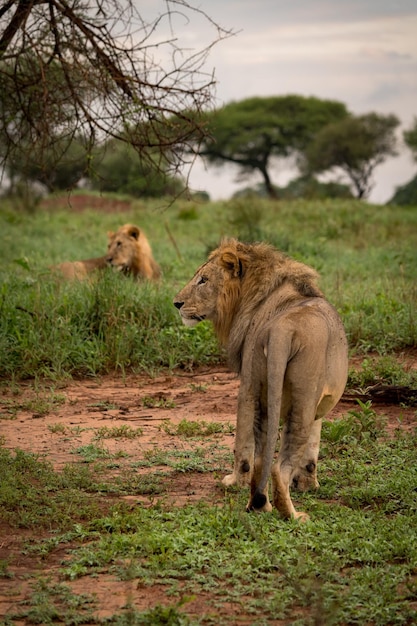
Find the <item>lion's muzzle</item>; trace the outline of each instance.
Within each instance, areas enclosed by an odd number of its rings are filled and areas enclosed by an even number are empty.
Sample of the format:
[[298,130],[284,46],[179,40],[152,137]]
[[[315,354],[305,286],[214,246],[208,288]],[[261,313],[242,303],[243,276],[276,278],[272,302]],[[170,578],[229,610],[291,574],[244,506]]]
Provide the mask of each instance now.
[[185,325],[189,326],[193,326],[200,322],[204,320],[206,316],[194,314],[190,315],[186,314],[181,310],[185,302],[174,300],[174,305],[179,311],[182,320]]

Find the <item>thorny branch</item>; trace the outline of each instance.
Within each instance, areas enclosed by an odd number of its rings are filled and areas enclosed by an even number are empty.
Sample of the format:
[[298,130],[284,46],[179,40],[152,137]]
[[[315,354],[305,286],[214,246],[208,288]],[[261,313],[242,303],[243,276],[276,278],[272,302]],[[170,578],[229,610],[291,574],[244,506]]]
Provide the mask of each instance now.
[[[95,143],[112,137],[131,144],[144,159],[156,160],[171,172],[177,172],[185,165],[190,146],[199,142],[206,134],[197,114],[213,105],[215,82],[214,74],[204,68],[211,48],[232,33],[223,29],[201,10],[192,6],[187,0],[166,0],[162,5],[164,10],[150,20],[136,11],[135,0],[9,0],[0,9],[0,144],[0,158],[3,165],[14,151],[22,151],[22,146],[41,161],[43,152],[65,136],[68,143],[75,137],[82,139],[89,151]],[[174,34],[187,29],[192,32],[193,19],[202,20],[210,33],[210,40],[201,49],[187,50]]]

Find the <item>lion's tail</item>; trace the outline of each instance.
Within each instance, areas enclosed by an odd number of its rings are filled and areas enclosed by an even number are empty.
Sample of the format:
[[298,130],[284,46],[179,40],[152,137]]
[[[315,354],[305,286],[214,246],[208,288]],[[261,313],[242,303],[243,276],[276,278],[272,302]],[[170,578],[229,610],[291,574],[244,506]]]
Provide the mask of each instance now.
[[265,492],[271,472],[274,460],[274,456],[279,433],[282,398],[285,374],[290,353],[291,345],[291,337],[283,338],[278,343],[272,335],[269,340],[267,348],[267,383],[268,387],[267,408],[267,429],[266,446],[263,453],[262,470],[261,476],[251,501],[251,508],[256,509],[262,509],[266,503],[267,499]]

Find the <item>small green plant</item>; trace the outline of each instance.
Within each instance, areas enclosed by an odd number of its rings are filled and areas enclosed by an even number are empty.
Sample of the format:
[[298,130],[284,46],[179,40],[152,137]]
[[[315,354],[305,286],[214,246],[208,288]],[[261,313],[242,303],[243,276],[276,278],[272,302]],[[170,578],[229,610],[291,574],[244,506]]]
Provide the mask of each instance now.
[[385,355],[377,357],[367,357],[363,359],[360,368],[350,368],[348,382],[348,387],[364,389],[379,383],[383,383],[389,385],[400,385],[407,386],[417,391],[417,371],[413,369],[407,368],[394,356]]
[[335,451],[340,451],[341,448],[350,446],[354,443],[360,443],[364,444],[367,441],[376,441],[385,434],[386,419],[375,412],[370,401],[363,402],[357,398],[358,409],[353,409],[349,410],[347,415],[342,418],[331,421],[324,420],[322,432],[323,453],[328,453],[331,447]]
[[162,430],[171,435],[176,435],[184,437],[203,437],[210,436],[214,434],[233,433],[234,428],[231,424],[225,425],[215,422],[207,422],[203,420],[199,421],[190,421],[183,418],[176,427],[168,421],[164,422],[161,426]]
[[150,408],[162,408],[166,409],[175,408],[175,403],[173,400],[162,395],[157,395],[155,396],[146,396],[141,399],[141,404],[142,402],[143,407]]
[[194,383],[190,383],[190,388],[193,393],[203,393],[207,392],[208,386],[208,384]]
[[129,425],[122,425],[120,426],[116,426],[111,428],[107,427],[101,427],[97,430],[95,435],[96,439],[106,439],[113,438],[117,439],[121,438],[132,439],[140,437],[143,433],[143,429],[139,428],[134,429]]
[[207,472],[213,469],[210,462],[207,458],[208,454],[206,450],[202,448],[198,448],[191,450],[184,450],[168,451],[158,448],[151,450],[147,450],[144,455],[145,461],[136,465],[148,466],[147,467],[160,465],[169,467],[179,472]]
[[16,419],[16,416],[19,409],[15,402],[11,400],[7,399],[2,399],[0,402],[0,420],[11,420]]
[[92,597],[84,594],[80,595],[73,594],[68,586],[61,584],[54,584],[51,580],[45,579],[40,579],[35,584],[30,603],[30,608],[21,610],[11,617],[14,619],[21,619],[26,618],[28,623],[37,624],[53,624],[59,622],[67,624],[87,623],[93,619],[93,613],[96,603]]
[[54,423],[56,424],[51,424],[47,426],[48,429],[51,433],[56,434],[63,434],[66,432],[66,428],[64,424],[58,423]]
[[13,572],[9,570],[9,565],[8,561],[4,559],[0,559],[0,578],[5,578],[10,579],[14,578],[14,574]]
[[112,457],[111,453],[106,449],[100,446],[97,446],[93,444],[87,444],[76,449],[71,453],[77,454],[83,457],[86,463],[90,463],[95,461],[99,459],[107,459]]
[[104,411],[111,410],[115,410],[119,408],[118,406],[111,402],[107,400],[102,400],[104,401],[100,401],[92,403],[87,405],[87,407],[92,408],[96,408]]
[[3,399],[0,403],[6,407],[7,407],[8,419],[14,419],[18,411],[32,412],[35,417],[42,417],[48,414],[59,406],[66,403],[66,399],[65,395],[57,393],[53,390],[47,390],[35,388],[35,393],[31,395],[31,397],[20,400],[16,398],[16,400]]

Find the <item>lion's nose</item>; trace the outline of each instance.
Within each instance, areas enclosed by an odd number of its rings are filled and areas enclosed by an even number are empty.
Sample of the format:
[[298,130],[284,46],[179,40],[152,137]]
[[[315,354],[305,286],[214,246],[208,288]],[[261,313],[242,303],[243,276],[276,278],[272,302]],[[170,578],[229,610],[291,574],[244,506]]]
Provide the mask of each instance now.
[[182,305],[183,307],[184,302],[176,301],[174,301],[174,305],[177,309],[181,309]]

